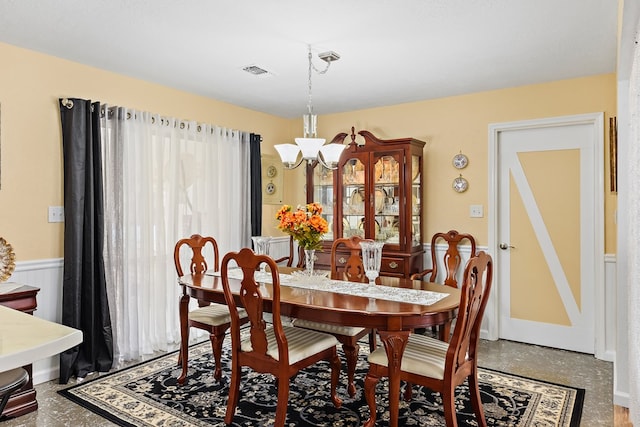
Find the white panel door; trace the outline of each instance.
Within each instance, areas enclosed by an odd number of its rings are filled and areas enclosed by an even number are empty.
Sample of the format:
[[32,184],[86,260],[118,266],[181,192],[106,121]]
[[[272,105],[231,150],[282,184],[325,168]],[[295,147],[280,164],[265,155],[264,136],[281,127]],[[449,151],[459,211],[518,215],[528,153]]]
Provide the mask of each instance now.
[[602,114],[523,122],[494,127],[497,192],[495,227],[495,242],[498,326],[500,338],[594,354],[595,348],[596,290],[603,285],[603,253]]

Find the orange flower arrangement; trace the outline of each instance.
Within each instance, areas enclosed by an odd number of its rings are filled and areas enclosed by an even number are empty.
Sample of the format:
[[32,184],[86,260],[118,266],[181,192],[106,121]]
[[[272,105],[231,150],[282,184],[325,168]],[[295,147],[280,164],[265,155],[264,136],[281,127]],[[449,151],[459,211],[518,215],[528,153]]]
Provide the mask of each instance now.
[[278,228],[284,232],[292,236],[297,241],[299,245],[305,249],[321,249],[321,244],[322,237],[328,230],[328,225],[326,220],[321,216],[322,210],[322,206],[317,203],[309,203],[304,207],[300,206],[294,211],[290,205],[283,205],[277,213],[276,218],[279,222]]

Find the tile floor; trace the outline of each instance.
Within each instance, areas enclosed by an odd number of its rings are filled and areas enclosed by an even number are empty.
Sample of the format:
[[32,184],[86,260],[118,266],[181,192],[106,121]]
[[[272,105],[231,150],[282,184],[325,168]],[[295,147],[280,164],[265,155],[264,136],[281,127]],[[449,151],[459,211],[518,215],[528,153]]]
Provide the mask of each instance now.
[[[589,355],[501,340],[499,341],[482,341],[480,351],[479,366],[490,368],[543,380],[586,389],[585,400],[581,425],[590,427],[614,425],[614,410],[612,400],[613,381],[612,376],[613,368],[611,363],[598,360]],[[35,386],[38,396],[39,408],[36,412],[0,423],[0,427],[42,427],[81,426],[104,427],[115,425],[58,395],[56,391],[64,387],[52,381]]]

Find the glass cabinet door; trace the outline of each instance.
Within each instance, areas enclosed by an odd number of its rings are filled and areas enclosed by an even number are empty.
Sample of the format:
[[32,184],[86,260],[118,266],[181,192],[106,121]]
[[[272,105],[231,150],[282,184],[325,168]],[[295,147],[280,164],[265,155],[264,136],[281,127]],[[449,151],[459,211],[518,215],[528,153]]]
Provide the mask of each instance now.
[[421,198],[421,172],[422,164],[421,157],[416,155],[412,155],[411,170],[411,202],[410,206],[411,210],[411,218],[412,226],[411,233],[413,246],[417,246],[421,244],[421,213],[422,209]]
[[380,156],[374,156],[373,177],[374,186],[373,197],[374,223],[372,223],[375,240],[383,241],[389,245],[400,245],[401,227],[402,224],[401,217],[402,210],[400,205],[403,195],[401,185],[401,168],[400,157],[396,155],[384,154]]
[[360,159],[354,158],[348,160],[344,165],[342,172],[342,210],[343,214],[342,225],[342,237],[349,237],[356,235],[364,238],[366,236],[365,227],[365,202],[366,198],[365,185],[365,166]]
[[313,201],[320,204],[322,207],[322,212],[321,216],[327,221],[330,230],[323,236],[323,240],[333,240],[334,236],[333,234],[334,206],[333,171],[324,167],[320,164],[317,164],[313,171]]

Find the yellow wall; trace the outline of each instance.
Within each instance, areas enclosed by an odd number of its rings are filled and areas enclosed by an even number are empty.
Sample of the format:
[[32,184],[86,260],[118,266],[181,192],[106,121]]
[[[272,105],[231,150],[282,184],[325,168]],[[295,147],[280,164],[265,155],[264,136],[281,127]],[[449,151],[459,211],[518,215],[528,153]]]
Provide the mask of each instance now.
[[[364,129],[383,139],[391,138],[412,137],[426,141],[424,166],[426,187],[424,196],[426,217],[423,231],[427,237],[438,231],[446,231],[452,228],[471,233],[477,237],[480,245],[488,244],[488,125],[495,123],[597,112],[605,112],[605,215],[606,253],[616,253],[616,230],[614,220],[616,197],[609,192],[608,122],[610,117],[616,115],[616,78],[614,74],[595,76],[424,101],[322,116],[318,119],[321,136],[329,139],[338,132],[349,132],[350,127],[355,125],[356,131]],[[461,172],[469,182],[469,190],[461,194],[455,193],[451,188],[452,181]],[[452,157],[461,151],[469,157],[469,165],[459,173],[452,165]],[[485,213],[484,218],[469,218],[469,208],[470,204],[483,204]],[[293,188],[289,187],[287,195],[302,192],[302,184],[298,184]],[[298,170],[286,173],[302,174]],[[291,181],[285,179],[285,185]]]
[[[18,261],[61,257],[63,253],[63,225],[47,223],[47,206],[62,205],[62,158],[59,116],[57,101],[59,97],[78,97],[259,133],[263,136],[263,153],[274,154],[273,144],[293,141],[302,127],[299,119],[289,120],[253,111],[210,99],[0,43],[0,181],[0,235],[13,245]],[[380,138],[413,137],[427,141],[425,152],[426,187],[424,197],[426,209],[425,236],[453,228],[473,233],[482,245],[487,245],[487,169],[488,125],[492,123],[604,111],[608,134],[608,117],[615,115],[616,77],[610,74],[597,76],[357,111],[321,116],[318,121],[321,136],[329,139],[339,132],[348,132],[352,125],[358,130],[367,129]],[[285,172],[284,201],[294,205],[304,202],[304,167]],[[608,156],[605,156],[606,252],[615,253],[615,225],[613,219],[617,199],[608,192]],[[451,165],[451,158],[461,150],[470,158],[469,166],[462,171],[471,184],[467,193],[458,194],[451,191],[451,182],[458,172]],[[281,235],[275,226],[276,205],[264,205],[263,234]],[[468,215],[470,204],[483,204],[486,217],[472,220]]]
[[63,224],[48,223],[47,206],[63,205],[62,164],[62,149],[58,97],[76,97],[139,109],[174,117],[199,121],[261,134],[266,141],[285,140],[290,137],[291,121],[150,83],[0,43],[0,179],[0,237],[4,237],[13,247],[17,261],[63,257]]

